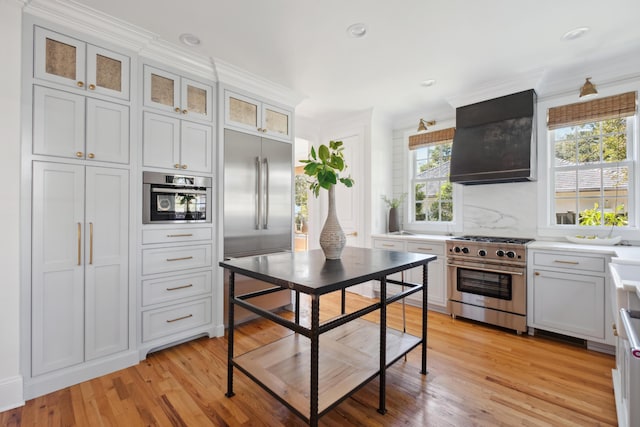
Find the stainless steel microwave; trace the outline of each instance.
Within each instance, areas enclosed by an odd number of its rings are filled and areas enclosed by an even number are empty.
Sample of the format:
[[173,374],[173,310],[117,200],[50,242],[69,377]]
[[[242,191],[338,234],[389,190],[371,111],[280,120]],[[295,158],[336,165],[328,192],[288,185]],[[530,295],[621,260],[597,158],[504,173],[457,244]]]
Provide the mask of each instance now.
[[170,223],[211,222],[211,210],[212,178],[182,175],[169,175],[161,173],[145,171],[143,175],[143,224]]

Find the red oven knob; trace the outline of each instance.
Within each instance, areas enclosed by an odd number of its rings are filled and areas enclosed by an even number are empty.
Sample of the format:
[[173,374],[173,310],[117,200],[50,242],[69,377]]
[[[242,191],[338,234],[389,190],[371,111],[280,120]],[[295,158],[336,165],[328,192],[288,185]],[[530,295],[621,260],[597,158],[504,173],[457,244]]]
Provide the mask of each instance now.
[[505,254],[506,253],[502,250],[500,249],[496,251],[496,255],[499,257],[503,257]]
[[516,255],[514,251],[508,251],[506,254],[508,258],[515,258],[515,254]]
[[478,251],[478,255],[482,257],[486,256],[487,252],[486,254],[486,250],[482,249]]

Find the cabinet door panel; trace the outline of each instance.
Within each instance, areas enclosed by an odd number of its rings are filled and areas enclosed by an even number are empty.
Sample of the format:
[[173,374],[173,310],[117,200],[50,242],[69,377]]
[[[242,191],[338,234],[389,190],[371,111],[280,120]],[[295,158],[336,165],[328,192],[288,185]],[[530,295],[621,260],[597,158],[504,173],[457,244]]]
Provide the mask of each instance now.
[[169,112],[175,113],[178,108],[178,114],[181,110],[180,105],[180,77],[174,74],[146,65],[144,66],[144,105],[156,108]]
[[173,168],[180,167],[179,163],[180,153],[180,120],[173,118],[151,113],[145,112],[143,122],[143,166],[167,168]]
[[86,361],[124,350],[128,347],[128,217],[129,183],[128,171],[104,168],[88,167],[86,173],[86,202],[85,265],[86,295],[85,299],[86,345]]
[[34,162],[33,175],[32,267],[32,375],[37,375],[83,362],[84,269],[82,237],[84,216],[84,167],[80,166],[40,162]]
[[62,35],[36,26],[34,37],[35,48],[34,57],[34,77],[69,86],[78,87],[84,87],[85,83],[85,43],[73,38]]
[[191,119],[199,119],[212,120],[212,105],[213,91],[212,87],[195,81],[184,78],[182,78],[181,89],[181,106],[184,114]]
[[124,99],[129,99],[129,86],[130,62],[129,57],[92,45],[87,45],[87,89],[93,92]]
[[212,128],[206,125],[202,125],[185,121],[181,121],[181,145],[180,160],[181,168],[190,171],[211,173],[213,157],[212,152],[213,145],[212,142]]
[[[83,96],[34,85],[33,150],[34,154],[38,154],[72,158],[80,157],[84,159],[85,115],[85,100]],[[75,155],[80,152],[80,156]]]
[[291,112],[275,107],[263,104],[262,115],[264,119],[263,128],[266,129],[266,134],[272,136],[289,139],[291,135]]
[[98,161],[110,162],[127,164],[129,161],[129,107],[124,105],[88,98],[87,101],[86,127],[87,125],[86,138],[86,150],[88,158]]
[[261,112],[260,103],[254,99],[237,94],[228,92],[225,97],[225,122],[227,124],[256,132],[261,123]]

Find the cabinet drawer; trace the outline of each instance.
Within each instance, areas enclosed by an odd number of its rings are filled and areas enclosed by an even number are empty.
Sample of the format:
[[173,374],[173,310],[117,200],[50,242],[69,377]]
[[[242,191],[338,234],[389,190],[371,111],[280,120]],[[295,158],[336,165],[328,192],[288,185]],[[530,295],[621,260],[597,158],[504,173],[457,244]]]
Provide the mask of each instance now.
[[206,271],[200,273],[183,275],[157,279],[142,281],[142,305],[146,306],[159,303],[173,301],[183,298],[190,297],[206,293],[210,293],[212,288],[212,275],[211,271]]
[[545,266],[566,269],[572,269],[586,271],[600,272],[605,273],[605,257],[598,257],[578,255],[568,255],[556,253],[545,253],[535,252],[533,258],[535,266]]
[[390,250],[397,251],[404,251],[404,242],[400,241],[388,240],[374,240],[373,244],[374,248]]
[[211,253],[211,245],[195,245],[191,246],[184,246],[154,249],[143,249],[142,254],[142,274],[146,275],[195,268],[210,267],[212,262]]
[[142,231],[142,243],[145,244],[166,243],[192,241],[203,240],[212,240],[212,229],[208,227],[209,228],[191,228],[187,229],[183,228],[153,229],[147,229]]
[[444,245],[440,243],[436,243],[427,241],[425,242],[407,242],[407,252],[425,253],[429,254],[440,255],[444,255]]
[[150,310],[142,313],[142,341],[144,342],[187,330],[193,328],[211,323],[211,298],[204,299],[182,304],[155,310]]

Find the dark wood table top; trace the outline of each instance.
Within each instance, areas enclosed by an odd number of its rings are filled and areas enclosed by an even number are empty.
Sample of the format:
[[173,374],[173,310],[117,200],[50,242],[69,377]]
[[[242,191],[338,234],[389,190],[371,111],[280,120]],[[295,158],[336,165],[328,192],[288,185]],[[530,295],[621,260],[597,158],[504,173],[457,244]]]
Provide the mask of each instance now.
[[231,259],[220,262],[219,265],[235,273],[251,277],[304,293],[314,295],[321,295],[404,270],[426,264],[436,259],[436,255],[392,251],[377,249],[346,247],[343,252],[340,260],[327,260],[321,249],[302,252],[290,252]]

